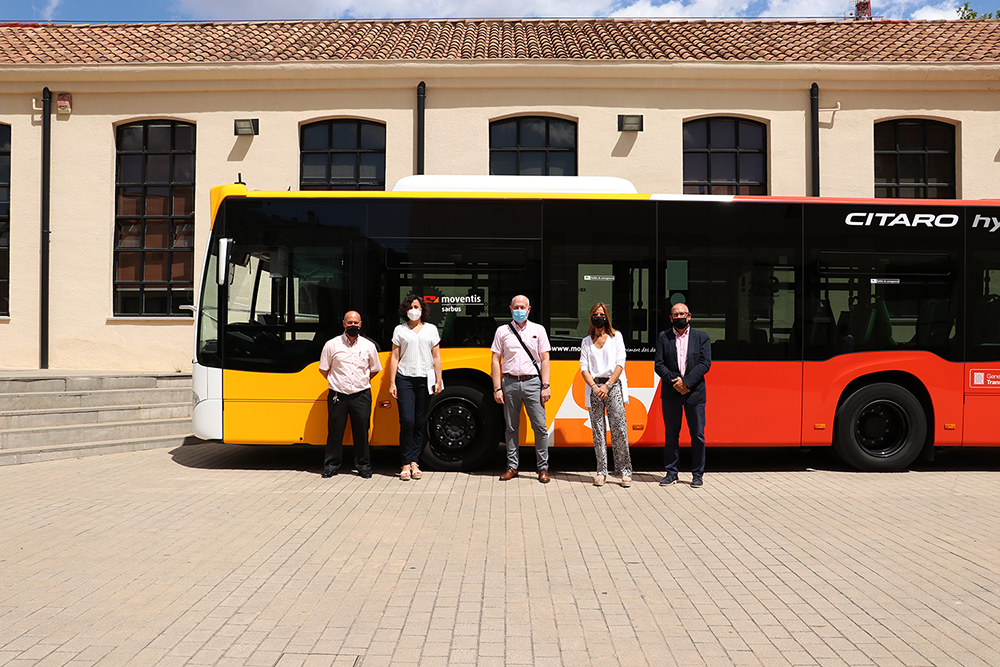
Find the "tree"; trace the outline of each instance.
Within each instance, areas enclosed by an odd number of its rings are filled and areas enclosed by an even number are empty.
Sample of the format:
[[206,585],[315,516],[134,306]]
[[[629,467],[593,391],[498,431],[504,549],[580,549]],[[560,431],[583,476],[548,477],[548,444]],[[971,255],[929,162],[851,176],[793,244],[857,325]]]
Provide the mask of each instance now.
[[993,12],[980,15],[977,11],[969,7],[970,2],[965,2],[963,6],[957,9],[958,18],[961,20],[974,19],[980,18],[985,19],[1000,18],[1000,10],[994,13]]

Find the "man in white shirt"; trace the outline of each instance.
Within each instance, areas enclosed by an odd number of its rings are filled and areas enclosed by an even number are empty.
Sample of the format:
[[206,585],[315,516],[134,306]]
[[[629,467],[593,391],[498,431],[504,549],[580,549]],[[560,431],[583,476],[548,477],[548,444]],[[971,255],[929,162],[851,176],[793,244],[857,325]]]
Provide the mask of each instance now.
[[527,321],[531,308],[528,298],[520,294],[512,300],[510,307],[513,322],[497,328],[491,349],[492,355],[491,372],[496,402],[504,405],[506,428],[507,470],[501,475],[500,480],[507,481],[517,476],[519,461],[519,428],[521,408],[523,404],[534,432],[538,478],[541,483],[549,483],[548,464],[548,439],[544,404],[552,397],[549,386],[550,368],[550,346],[544,326]]
[[355,466],[362,479],[372,477],[368,433],[372,408],[371,386],[370,382],[382,369],[375,344],[360,334],[361,316],[354,310],[345,314],[343,322],[345,333],[328,341],[325,345],[321,354],[319,370],[328,381],[328,434],[325,452],[323,477],[328,478],[337,474],[342,463],[342,446],[348,415],[351,420]]

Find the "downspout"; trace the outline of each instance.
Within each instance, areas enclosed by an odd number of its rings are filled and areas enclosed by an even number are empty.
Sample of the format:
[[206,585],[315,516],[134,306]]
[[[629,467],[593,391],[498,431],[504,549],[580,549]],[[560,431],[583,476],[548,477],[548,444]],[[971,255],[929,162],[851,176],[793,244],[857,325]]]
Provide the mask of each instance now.
[[819,139],[819,103],[818,99],[819,93],[818,85],[814,82],[811,87],[810,96],[811,118],[811,146],[812,158],[811,162],[812,172],[812,187],[811,196],[819,197],[820,193],[820,171],[819,160],[820,156]]
[[424,175],[425,137],[425,114],[426,92],[426,85],[423,81],[418,84],[417,91],[417,136],[416,175]]
[[51,131],[51,104],[52,98],[50,90],[45,86],[42,95],[42,109],[41,202],[40,291],[39,336],[40,353],[39,364],[40,369],[49,369],[49,292],[50,272],[49,268],[50,210]]

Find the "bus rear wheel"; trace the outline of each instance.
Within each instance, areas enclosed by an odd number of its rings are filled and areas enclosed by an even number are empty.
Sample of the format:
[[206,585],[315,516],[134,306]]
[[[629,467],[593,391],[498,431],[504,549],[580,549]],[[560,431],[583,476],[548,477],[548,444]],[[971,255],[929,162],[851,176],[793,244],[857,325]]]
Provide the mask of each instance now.
[[876,383],[857,390],[846,399],[837,410],[837,422],[834,449],[844,461],[864,471],[898,471],[904,469],[914,461],[923,447],[927,433],[927,419],[923,407],[913,394],[899,385],[888,383]]
[[495,453],[501,437],[500,424],[503,417],[492,398],[473,386],[455,385],[444,389],[440,394],[431,398],[428,411],[427,430],[427,443],[423,452],[423,459],[430,466],[438,470],[461,471],[475,470],[480,467]]

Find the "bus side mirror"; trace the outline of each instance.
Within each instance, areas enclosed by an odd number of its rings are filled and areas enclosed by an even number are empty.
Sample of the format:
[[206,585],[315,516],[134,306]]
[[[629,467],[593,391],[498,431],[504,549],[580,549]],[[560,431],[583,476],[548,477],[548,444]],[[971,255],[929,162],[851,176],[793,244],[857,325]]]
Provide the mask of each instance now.
[[219,238],[218,243],[217,285],[223,286],[228,283],[229,269],[233,240],[229,238]]

